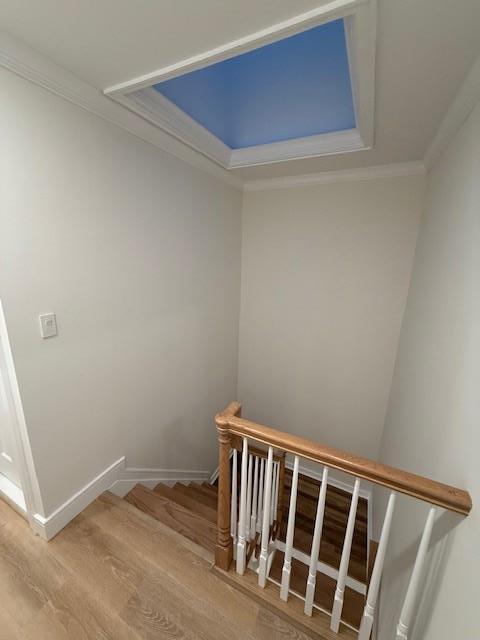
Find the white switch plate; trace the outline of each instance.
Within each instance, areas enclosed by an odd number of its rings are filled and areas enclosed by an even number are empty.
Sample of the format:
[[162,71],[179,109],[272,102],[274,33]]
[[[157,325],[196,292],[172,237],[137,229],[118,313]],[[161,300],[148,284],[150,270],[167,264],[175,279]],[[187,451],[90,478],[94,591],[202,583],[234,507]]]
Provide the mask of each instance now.
[[46,338],[53,337],[58,334],[57,328],[56,317],[54,313],[48,313],[39,315],[40,329],[41,337],[45,339]]

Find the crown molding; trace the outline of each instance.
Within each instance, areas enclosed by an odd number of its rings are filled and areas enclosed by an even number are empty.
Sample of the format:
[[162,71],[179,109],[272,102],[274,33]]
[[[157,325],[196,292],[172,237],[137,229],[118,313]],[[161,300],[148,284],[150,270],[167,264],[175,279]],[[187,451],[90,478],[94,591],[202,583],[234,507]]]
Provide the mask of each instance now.
[[225,168],[229,166],[232,150],[213,134],[153,88],[149,87],[126,96],[120,95],[116,96],[115,100],[153,124],[200,152],[204,154]]
[[175,157],[222,180],[231,186],[241,189],[244,181],[234,176],[216,163],[212,162],[206,155],[187,146],[171,134],[150,123],[146,119],[108,98],[98,89],[78,78],[68,71],[5,32],[0,32],[0,66],[66,100],[99,117],[127,131],[133,135]]
[[237,168],[268,164],[296,159],[329,155],[369,149],[364,142],[357,128],[348,130],[322,134],[250,147],[233,150],[230,157],[229,168]]
[[367,149],[357,129],[322,134],[233,150],[226,145],[218,138],[170,101],[152,87],[148,87],[127,95],[117,95],[115,100],[156,126],[174,136],[194,149],[205,155],[225,169],[232,169],[265,164],[315,156],[349,152]]
[[266,45],[319,25],[353,13],[360,6],[372,0],[332,0],[314,9],[220,46],[126,81],[111,86],[105,89],[104,93],[111,96],[130,93],[137,90],[152,86],[158,83],[210,65]]
[[[172,135],[225,169],[232,169],[274,163],[290,160],[372,149],[374,138],[375,56],[376,50],[376,0],[332,0],[313,10],[217,48],[155,71],[105,89],[104,93],[156,126]],[[338,18],[344,19],[356,124],[356,129],[329,133],[237,149],[232,149],[153,88],[157,83],[207,66],[238,55]]]
[[423,161],[414,161],[412,162],[398,163],[351,169],[322,172],[318,173],[259,180],[247,181],[244,185],[244,191],[258,191],[283,189],[341,182],[362,181],[383,178],[418,175],[422,175],[426,173],[426,169]]
[[450,141],[468,117],[476,105],[480,100],[480,57],[478,57],[468,73],[454,99],[446,113],[435,135],[426,152],[424,159],[425,165],[429,171],[433,165],[448,145]]

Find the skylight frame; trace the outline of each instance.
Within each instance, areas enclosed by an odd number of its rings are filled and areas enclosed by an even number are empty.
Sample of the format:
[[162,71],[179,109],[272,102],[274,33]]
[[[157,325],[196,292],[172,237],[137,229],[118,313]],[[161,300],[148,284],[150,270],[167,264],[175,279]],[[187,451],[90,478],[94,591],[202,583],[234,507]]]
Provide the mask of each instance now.
[[[376,0],[333,0],[313,10],[236,41],[131,80],[105,89],[104,94],[110,97],[206,156],[224,168],[231,169],[303,158],[328,155],[369,149],[373,148],[374,130],[375,65],[376,35]],[[320,25],[340,18],[344,20],[345,32],[356,123],[356,127],[352,129],[237,149],[232,149],[155,89],[153,85],[258,48]]]

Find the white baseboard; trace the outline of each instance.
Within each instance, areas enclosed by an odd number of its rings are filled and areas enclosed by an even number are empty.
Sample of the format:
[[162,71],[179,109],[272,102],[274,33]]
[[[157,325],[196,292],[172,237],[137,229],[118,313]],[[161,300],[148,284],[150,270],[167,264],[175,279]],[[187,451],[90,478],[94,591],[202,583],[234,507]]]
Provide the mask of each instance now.
[[39,514],[34,514],[33,519],[33,526],[36,533],[46,540],[50,540],[70,522],[75,517],[102,493],[108,489],[121,475],[125,468],[125,457],[122,457],[107,468],[52,513],[46,517]]
[[109,490],[118,496],[123,497],[137,484],[141,484],[151,489],[153,489],[159,482],[172,486],[177,482],[186,483],[193,481],[203,482],[209,480],[211,475],[210,471],[202,470],[166,469],[157,469],[125,468]]
[[180,482],[202,481],[210,479],[210,471],[198,470],[164,469],[146,469],[126,468],[126,460],[123,456],[106,469],[52,513],[46,517],[39,514],[33,515],[33,525],[35,532],[47,540],[51,539],[94,500],[105,491],[109,490],[121,497],[125,496],[136,484],[140,483],[152,488],[160,482],[170,485]]

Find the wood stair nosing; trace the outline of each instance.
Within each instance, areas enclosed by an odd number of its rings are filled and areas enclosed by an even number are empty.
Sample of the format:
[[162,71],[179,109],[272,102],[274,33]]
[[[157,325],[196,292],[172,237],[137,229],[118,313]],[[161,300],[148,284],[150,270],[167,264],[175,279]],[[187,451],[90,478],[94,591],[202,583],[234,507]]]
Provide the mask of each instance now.
[[[342,613],[342,619],[349,624],[358,629],[359,627],[365,604],[365,597],[361,594],[346,586],[344,593],[344,605]],[[317,573],[316,583],[314,597],[314,603],[327,611],[332,611],[336,587],[336,580],[322,573]],[[293,558],[290,581],[290,587],[292,591],[304,597],[309,570],[307,566]],[[273,560],[269,576],[274,581],[281,583],[284,555],[281,551],[277,551]]]
[[175,502],[153,491],[142,485],[138,484],[125,496],[125,500],[194,542],[210,551],[215,551],[217,534],[216,525],[210,521]]
[[[321,483],[321,481],[311,477],[299,474],[298,481],[298,491],[304,493],[308,496],[317,499]],[[351,500],[351,492],[342,489],[331,484],[328,484],[327,495],[329,494],[335,497],[335,501],[339,503],[343,502],[344,506],[348,507]],[[286,489],[291,487],[292,475],[288,468],[285,473],[285,485]],[[359,507],[367,505],[367,501],[364,497],[359,497]]]
[[192,482],[190,486],[192,486],[199,491],[203,493],[203,494],[216,502],[218,501],[218,491],[216,487],[212,485],[205,483],[200,484],[198,483]]
[[199,487],[203,489],[206,493],[210,494],[213,497],[218,497],[218,487],[209,483],[204,481],[202,484],[198,484]]
[[[329,487],[327,491],[326,500],[326,509],[329,509],[333,515],[337,514],[337,518],[340,522],[348,517],[351,501],[351,494]],[[297,500],[303,499],[304,503],[305,514],[314,515],[319,494],[318,488],[311,492],[302,490],[304,489],[300,484],[297,493]],[[358,523],[362,523],[366,525],[368,512],[368,507],[366,499],[360,498],[358,502],[356,517]],[[288,505],[291,488],[289,484],[285,485],[285,501]]]
[[217,514],[214,510],[198,501],[193,493],[187,494],[174,487],[170,487],[160,482],[154,489],[154,492],[170,500],[175,502],[210,521],[210,522],[217,523]]
[[[248,568],[241,576],[232,571],[226,572],[214,566],[211,570],[232,587],[240,591],[291,624],[312,640],[356,640],[358,634],[341,623],[338,634],[330,630],[330,615],[315,609],[312,616],[306,616],[303,611],[304,603],[298,598],[292,595],[286,603],[279,598],[278,587],[269,580],[264,588],[259,588],[258,583],[258,576]],[[287,636],[292,638],[297,636]]]
[[[343,549],[343,540],[336,538],[332,539],[329,535],[322,535],[320,555],[322,560],[333,566],[338,567]],[[306,531],[296,526],[294,533],[294,547],[300,551],[309,555],[313,539],[313,530]],[[351,560],[363,567],[363,573],[365,576],[366,564],[367,561],[364,547],[359,545],[352,545],[351,550]],[[285,528],[282,528],[278,537],[280,541],[285,542],[286,539]]]
[[[339,568],[342,550],[325,540],[322,535],[319,556],[319,560],[335,569]],[[366,562],[352,554],[350,558],[348,570],[348,575],[362,583],[366,583]],[[294,541],[293,545],[295,549],[302,552],[310,557],[313,534],[310,533],[306,536],[302,536],[302,532],[296,528],[294,536]],[[280,541],[285,542],[285,535],[279,537]]]
[[196,500],[215,512],[215,515],[217,512],[217,499],[210,496],[199,490],[197,486],[191,485],[186,486],[178,483],[173,486],[177,491],[187,496],[195,497]]

